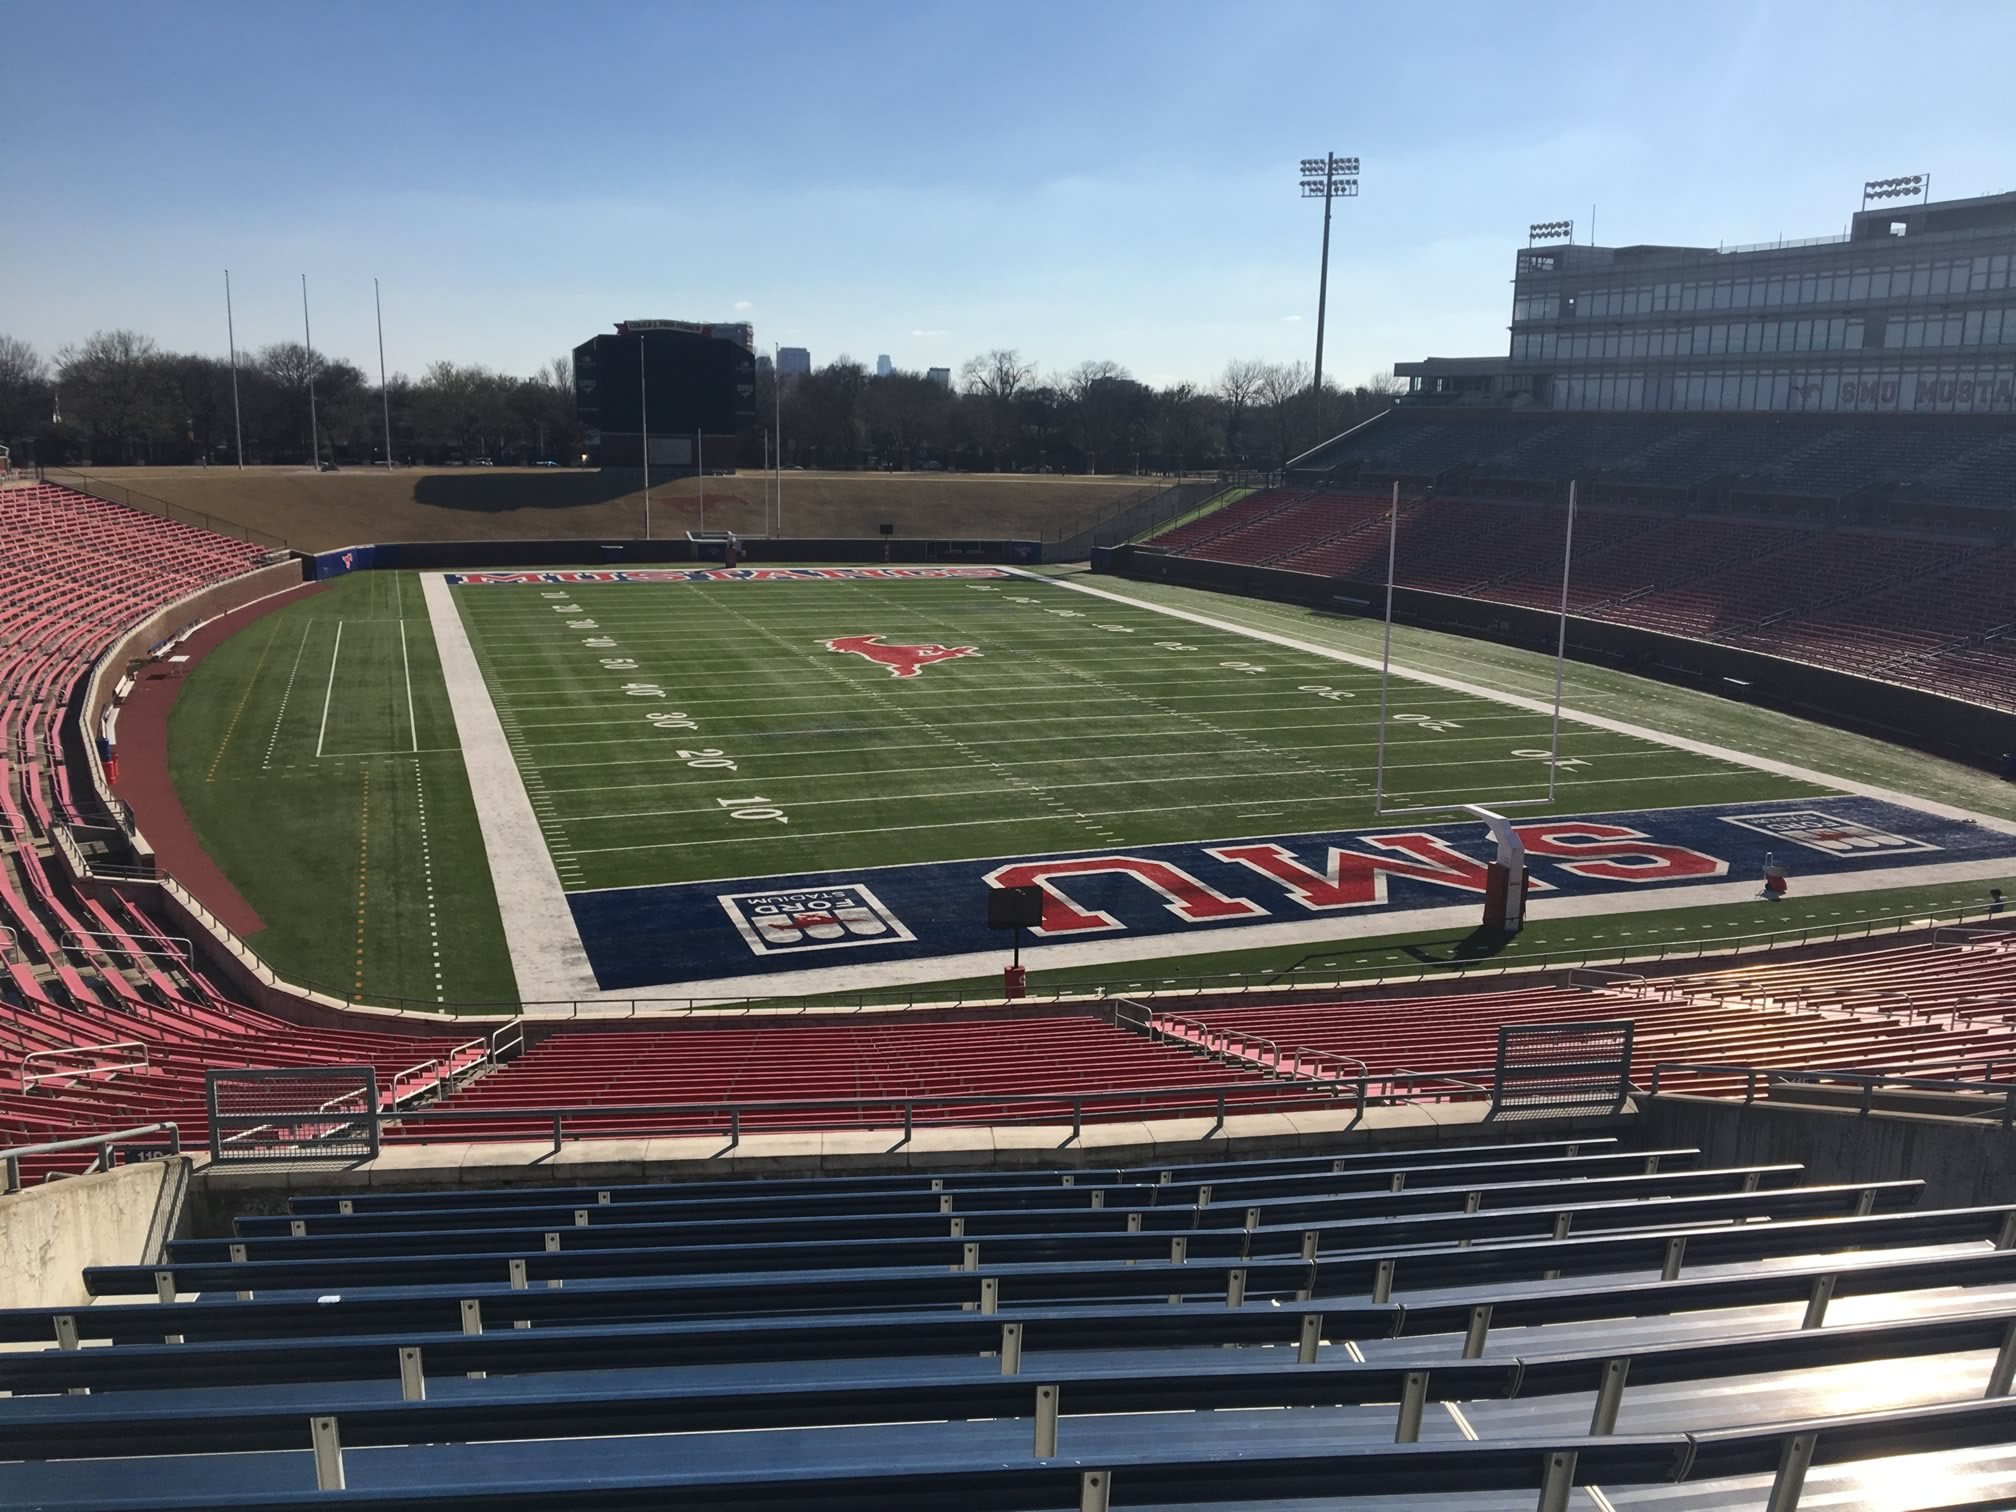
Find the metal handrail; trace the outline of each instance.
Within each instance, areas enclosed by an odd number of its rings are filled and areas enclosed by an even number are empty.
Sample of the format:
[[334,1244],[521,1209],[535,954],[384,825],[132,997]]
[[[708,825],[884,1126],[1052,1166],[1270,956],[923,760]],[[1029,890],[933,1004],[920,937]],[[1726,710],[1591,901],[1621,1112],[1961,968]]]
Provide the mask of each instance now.
[[116,1144],[165,1131],[170,1137],[170,1157],[182,1154],[180,1131],[176,1123],[163,1121],[116,1131],[0,1150],[0,1193],[11,1194],[20,1191],[19,1164],[24,1157],[58,1153],[76,1149],[95,1148],[99,1155],[83,1174],[111,1168],[113,1149]]
[[[186,938],[161,935],[125,936],[116,932],[73,929],[62,934],[59,942],[62,948],[84,954],[112,956],[130,956],[142,959],[163,959],[178,962],[190,960],[190,943]],[[169,949],[156,951],[139,948],[140,940],[151,940],[167,946],[179,946],[180,950]],[[108,946],[93,941],[117,941],[123,937],[133,940],[133,949],[115,944]]]
[[523,1053],[525,1046],[525,1021],[522,1015],[488,1033],[486,1040],[486,1062],[492,1066],[501,1065],[505,1051],[514,1049],[519,1053]]
[[1760,1078],[1768,1092],[1773,1085],[1819,1085],[1832,1081],[1862,1088],[1857,1115],[1866,1116],[1873,1111],[1874,1093],[1881,1087],[1949,1093],[1993,1095],[2001,1100],[2000,1122],[2005,1129],[2016,1128],[2016,1083],[1927,1077],[1840,1068],[1765,1067],[1711,1063],[1663,1062],[1654,1065],[1645,1096],[1659,1096],[1664,1073],[1681,1072],[1697,1075],[1743,1076],[1745,1080],[1745,1104],[1754,1103]]
[[[66,1080],[103,1073],[147,1069],[149,1065],[149,1047],[144,1041],[124,1040],[85,1046],[59,1047],[30,1052],[21,1058],[19,1072],[22,1090],[26,1092],[45,1081]],[[65,1057],[101,1056],[114,1051],[138,1051],[137,1057],[131,1055],[116,1064],[75,1067],[49,1071],[31,1070],[31,1064],[39,1060],[53,1060]]]
[[1305,1060],[1314,1061],[1320,1065],[1355,1066],[1357,1078],[1369,1080],[1370,1074],[1368,1064],[1360,1058],[1305,1046],[1296,1046],[1290,1052],[1298,1069]]
[[1482,1070],[1462,1075],[1437,1073],[1416,1073],[1403,1068],[1397,1068],[1394,1072],[1386,1074],[1379,1079],[1400,1079],[1412,1082],[1438,1082],[1454,1088],[1487,1096],[1493,1096],[1493,1087],[1467,1079],[1468,1075],[1483,1075],[1490,1074]]
[[[1489,1089],[1441,1075],[1394,1072],[1362,1077],[1313,1078],[1288,1084],[1260,1082],[1152,1087],[1091,1092],[1013,1092],[670,1103],[465,1108],[449,1106],[361,1111],[344,1122],[404,1127],[509,1122],[549,1127],[556,1151],[564,1141],[566,1121],[623,1119],[687,1125],[702,1119],[724,1127],[730,1146],[739,1145],[744,1119],[767,1114],[838,1112],[858,1115],[882,1112],[900,1116],[904,1142],[913,1138],[918,1111],[966,1108],[987,1110],[986,1122],[996,1125],[1054,1119],[1046,1110],[1019,1118],[1001,1111],[1013,1107],[1070,1110],[1071,1140],[1081,1138],[1087,1113],[1156,1099],[1178,1106],[1177,1116],[1195,1117],[1200,1104],[1216,1112],[1211,1134],[1220,1132],[1229,1111],[1238,1112],[1242,1103],[1259,1107],[1354,1095],[1354,1126],[1369,1106],[1410,1102],[1417,1095],[1444,1097],[1447,1089],[1420,1094],[1397,1090],[1403,1084],[1446,1083],[1489,1096]],[[328,1116],[325,1108],[292,1114],[268,1108],[255,1113],[216,1112],[212,1117],[213,1155],[231,1142],[231,1130],[296,1124]],[[859,1126],[858,1119],[815,1126],[837,1128]]]

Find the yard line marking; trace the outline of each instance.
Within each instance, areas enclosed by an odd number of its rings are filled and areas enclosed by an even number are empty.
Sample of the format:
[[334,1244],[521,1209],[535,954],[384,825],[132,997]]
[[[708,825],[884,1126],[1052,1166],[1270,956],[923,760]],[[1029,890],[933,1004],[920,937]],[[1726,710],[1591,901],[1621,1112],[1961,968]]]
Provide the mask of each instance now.
[[215,753],[206,777],[206,782],[214,781],[216,771],[245,708],[267,655],[278,637],[279,627],[276,622],[251,673],[247,678],[237,706],[225,733]]
[[402,667],[404,671],[405,691],[409,707],[409,730],[411,738],[411,751],[417,753],[419,749],[417,742],[417,716],[414,703],[407,643],[406,622],[402,616],[399,621],[402,658]]
[[[1579,724],[1847,794],[1873,798],[1946,818],[1975,822],[2004,834],[2016,834],[2016,823],[1878,785],[1845,778],[1799,765],[1673,734],[1564,706],[1561,717]],[[1047,582],[1068,590],[1211,628],[1232,630],[1260,642],[1320,656],[1337,663],[1372,670],[1381,667],[1377,659],[1222,620],[1062,578],[1048,578],[1021,568],[1003,569],[1032,582]],[[1392,673],[1417,683],[1462,693],[1503,706],[1549,715],[1552,702],[1494,689],[1395,662]]]
[[262,763],[262,770],[270,769],[278,738],[291,697],[291,692],[315,621],[311,618],[304,627],[303,635],[287,681]]
[[460,750],[459,746],[424,748],[416,751],[404,748],[362,753],[347,751],[333,754],[340,759],[367,759],[383,757],[454,753]]
[[[1077,733],[1075,727],[1085,720],[1116,721],[1163,720],[1179,726],[1195,724],[1180,714],[1157,712],[1144,714],[1086,714],[1017,721],[1018,725],[1072,725],[1070,737],[1074,742],[1102,739],[1138,738],[1143,732],[1123,732],[1107,735]],[[653,737],[640,737],[609,740],[533,740],[525,743],[535,749],[554,749],[573,746],[629,744]],[[1335,719],[1265,725],[1242,733],[1264,733],[1280,730],[1339,728]],[[572,721],[522,726],[526,729],[562,729],[630,724],[628,720]],[[832,729],[807,729],[753,732],[765,740],[834,734]],[[988,743],[998,745],[1037,742],[1055,743],[1059,736],[1052,734],[990,737]],[[966,728],[999,729],[1000,719],[945,722],[932,725],[935,730],[952,730]],[[1529,714],[1517,712],[1497,714],[1472,714],[1465,724],[1530,720]],[[899,749],[903,747],[876,744],[876,749]],[[1195,734],[1191,728],[1166,733]],[[1477,735],[1463,739],[1493,738]]]
[[316,750],[316,760],[322,757],[330,706],[333,695],[333,681],[339,655],[344,621],[339,619],[332,654]]
[[[646,843],[627,846],[576,849],[572,855],[609,854],[633,851],[680,849],[722,844],[754,845],[803,838],[822,840],[858,835],[875,835],[914,831],[1012,824],[1026,826],[1029,818],[1026,812],[999,818],[901,826],[879,826],[867,829],[806,831],[803,837],[776,833],[728,836],[717,839]],[[1675,781],[1747,775],[1736,771],[1661,774],[1574,784],[1585,788],[1644,781]],[[1331,803],[1369,795],[1369,789],[1355,793],[1331,792],[1304,798],[1286,797],[1271,800],[1281,804]],[[1167,814],[1166,804],[1143,808],[1086,811],[1086,817],[1095,820],[1144,814]],[[1249,796],[1227,802],[1185,804],[1186,809],[1234,808],[1254,800]],[[1429,797],[1471,791],[1468,787],[1424,790],[1408,795]],[[2006,866],[2006,859],[1993,864]],[[1158,844],[1164,842],[1147,841],[1142,844]],[[661,883],[644,885],[687,885]],[[1402,828],[1398,824],[1384,828]]]
[[[943,790],[912,794],[881,793],[851,797],[816,800],[791,800],[791,809],[871,803],[919,803],[951,798],[1004,796],[1005,790],[999,786],[966,790]],[[1162,778],[1132,777],[1108,781],[1056,783],[1042,790],[1049,792],[1069,792],[1087,788],[1201,781],[1220,782],[1226,775],[1215,771]],[[717,813],[716,808],[702,807],[571,815],[565,816],[569,823]],[[674,786],[696,786],[718,782],[748,783],[748,777],[722,775],[698,778]],[[1257,780],[1309,775],[1299,770],[1240,774],[1244,779]],[[1333,798],[1341,795],[1335,792],[1321,796]]]

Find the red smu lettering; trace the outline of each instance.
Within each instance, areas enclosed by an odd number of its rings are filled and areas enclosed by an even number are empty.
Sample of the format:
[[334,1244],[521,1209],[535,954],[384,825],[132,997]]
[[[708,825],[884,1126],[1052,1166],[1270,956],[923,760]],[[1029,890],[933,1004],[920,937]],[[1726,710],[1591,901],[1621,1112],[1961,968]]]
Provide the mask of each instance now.
[[1057,885],[1056,878],[1112,873],[1132,877],[1162,896],[1169,911],[1187,924],[1264,916],[1267,911],[1253,902],[1220,893],[1179,868],[1163,862],[1124,856],[1110,856],[1021,863],[994,869],[982,880],[991,887],[1041,886],[1045,894],[1043,924],[1034,932],[1047,936],[1119,929],[1125,927],[1110,914],[1094,909],[1080,909]]
[[[1486,865],[1459,851],[1434,834],[1417,832],[1363,837],[1368,844],[1414,858],[1403,860],[1329,847],[1326,872],[1319,872],[1297,861],[1286,848],[1274,842],[1208,849],[1212,857],[1245,866],[1285,885],[1293,902],[1311,911],[1386,905],[1388,875],[1396,875],[1480,895],[1486,890]],[[1545,886],[1535,879],[1535,891]]]
[[1586,822],[1523,824],[1515,827],[1530,856],[1575,858],[1558,861],[1562,871],[1592,879],[1641,883],[1726,875],[1728,862],[1689,848],[1651,842],[1643,832],[1621,826]]

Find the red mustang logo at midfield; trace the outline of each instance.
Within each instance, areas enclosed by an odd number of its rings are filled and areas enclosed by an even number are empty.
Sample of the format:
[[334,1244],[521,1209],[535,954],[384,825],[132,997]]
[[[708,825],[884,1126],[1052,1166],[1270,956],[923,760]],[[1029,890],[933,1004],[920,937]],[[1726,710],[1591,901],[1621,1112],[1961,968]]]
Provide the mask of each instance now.
[[915,678],[924,665],[981,654],[975,646],[949,647],[941,644],[903,645],[883,644],[880,635],[857,635],[830,639],[824,643],[828,650],[838,653],[857,655],[888,668],[892,677]]

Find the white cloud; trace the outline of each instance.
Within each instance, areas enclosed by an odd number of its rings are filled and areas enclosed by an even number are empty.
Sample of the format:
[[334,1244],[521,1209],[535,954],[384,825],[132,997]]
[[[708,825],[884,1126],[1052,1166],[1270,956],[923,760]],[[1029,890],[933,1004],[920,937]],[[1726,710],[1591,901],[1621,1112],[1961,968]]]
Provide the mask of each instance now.
[[947,332],[942,329],[913,329],[910,333],[913,338],[933,338],[945,336]]
[[733,308],[738,312],[748,312],[752,307],[751,301],[745,300],[739,300],[734,302]]
[[1301,323],[1304,317],[1299,314],[1291,314],[1281,317],[1282,323]]

